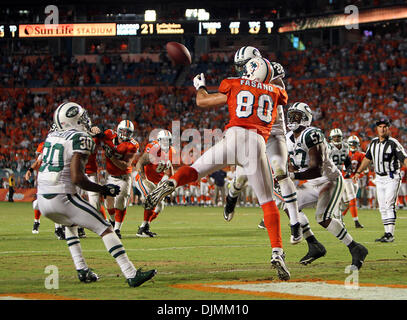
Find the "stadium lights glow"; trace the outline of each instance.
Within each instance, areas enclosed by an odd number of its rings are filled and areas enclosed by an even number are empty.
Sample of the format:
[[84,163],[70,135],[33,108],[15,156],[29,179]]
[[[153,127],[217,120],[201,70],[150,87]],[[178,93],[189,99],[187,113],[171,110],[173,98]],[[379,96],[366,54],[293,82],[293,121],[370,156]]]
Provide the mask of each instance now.
[[188,19],[196,19],[200,21],[209,20],[210,16],[209,12],[208,12],[204,9],[186,9],[185,13],[185,17]]
[[147,21],[156,21],[156,11],[154,10],[147,10],[145,11],[144,20]]

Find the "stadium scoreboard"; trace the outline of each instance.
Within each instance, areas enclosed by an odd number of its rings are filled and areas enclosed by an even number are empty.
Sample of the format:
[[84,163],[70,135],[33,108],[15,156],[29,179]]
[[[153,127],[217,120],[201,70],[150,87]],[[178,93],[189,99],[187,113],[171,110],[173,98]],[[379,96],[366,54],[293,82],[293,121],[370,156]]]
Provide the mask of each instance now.
[[207,36],[216,35],[252,35],[261,34],[265,35],[278,32],[273,21],[256,20],[250,21],[236,21],[194,21],[172,22],[156,22],[112,23],[77,23],[51,24],[14,24],[12,25],[0,24],[0,38],[39,38],[62,37],[105,37],[128,36],[137,36],[141,37],[148,36],[179,35]]

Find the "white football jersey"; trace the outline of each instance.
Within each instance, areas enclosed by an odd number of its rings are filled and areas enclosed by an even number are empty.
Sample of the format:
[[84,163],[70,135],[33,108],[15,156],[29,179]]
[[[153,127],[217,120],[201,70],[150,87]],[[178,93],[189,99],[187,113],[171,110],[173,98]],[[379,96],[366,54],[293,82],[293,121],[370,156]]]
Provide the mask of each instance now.
[[270,134],[273,135],[286,135],[286,128],[285,124],[283,107],[282,105],[278,105],[277,108],[277,116],[275,121],[271,129]]
[[341,169],[342,171],[345,160],[349,154],[350,150],[349,146],[346,142],[342,142],[341,147],[340,149],[332,143],[329,143],[328,146],[329,150],[328,151],[329,156],[340,171]]
[[70,169],[71,161],[74,153],[81,153],[89,155],[94,152],[95,143],[91,136],[84,132],[78,131],[74,129],[63,131],[58,131],[48,134],[44,144],[42,163],[38,173],[38,194],[52,194],[65,193],[76,194],[76,186],[72,183]]
[[300,172],[307,171],[309,164],[309,149],[314,146],[322,143],[324,145],[322,157],[323,164],[322,165],[322,177],[309,180],[307,181],[315,181],[317,184],[327,180],[335,180],[340,174],[340,172],[332,161],[328,155],[328,148],[326,140],[321,130],[315,127],[308,127],[303,130],[298,138],[295,138],[293,131],[288,132],[286,136],[288,153],[291,162],[294,166],[298,167]]

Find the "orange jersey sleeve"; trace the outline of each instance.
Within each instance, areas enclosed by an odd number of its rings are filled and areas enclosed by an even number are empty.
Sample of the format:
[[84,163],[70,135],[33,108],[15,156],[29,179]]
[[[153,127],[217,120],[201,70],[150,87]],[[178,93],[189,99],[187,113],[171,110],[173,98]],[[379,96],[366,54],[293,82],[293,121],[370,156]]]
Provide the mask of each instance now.
[[44,145],[44,141],[42,142],[38,145],[38,146],[36,150],[36,154],[38,155],[42,153]]
[[[97,152],[97,147],[96,146],[95,148],[93,153],[89,155],[87,164],[86,164],[85,168],[85,172],[86,174],[90,174],[97,173],[98,169],[97,164],[97,158],[96,160]],[[93,137],[95,144],[97,146],[100,144],[100,139],[95,137]]]
[[227,95],[227,103],[229,112],[230,120],[225,129],[235,126],[256,130],[258,134],[262,135],[267,142],[270,132],[277,115],[277,105],[286,105],[288,96],[285,90],[277,86],[270,84],[262,83],[240,78],[230,78],[222,81],[218,89],[219,92]]
[[355,174],[355,173],[361,164],[362,161],[365,156],[365,153],[357,151],[352,153],[350,150],[349,155],[352,165],[352,172],[350,176],[351,179]]

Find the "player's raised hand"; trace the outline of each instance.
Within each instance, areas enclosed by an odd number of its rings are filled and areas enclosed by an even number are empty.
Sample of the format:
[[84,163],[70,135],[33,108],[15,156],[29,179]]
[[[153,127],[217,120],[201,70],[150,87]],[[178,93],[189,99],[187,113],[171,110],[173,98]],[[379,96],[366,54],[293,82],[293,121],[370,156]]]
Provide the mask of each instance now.
[[203,73],[196,75],[193,80],[193,84],[196,89],[197,90],[198,90],[203,87],[205,88],[206,87],[206,83],[205,78]]
[[96,126],[93,126],[90,131],[91,131],[91,135],[94,136],[99,135],[101,132],[100,128]]

